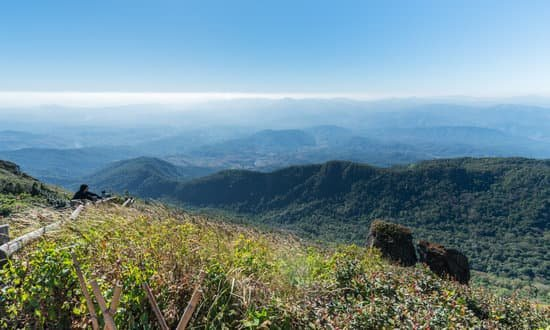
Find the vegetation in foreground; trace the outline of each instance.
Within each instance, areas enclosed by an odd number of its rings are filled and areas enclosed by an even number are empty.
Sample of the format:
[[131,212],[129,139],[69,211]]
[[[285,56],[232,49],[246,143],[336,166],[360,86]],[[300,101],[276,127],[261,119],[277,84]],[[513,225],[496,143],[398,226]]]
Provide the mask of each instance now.
[[374,251],[351,245],[330,249],[309,245],[287,235],[262,233],[248,228],[216,222],[159,205],[137,203],[133,209],[105,205],[87,209],[76,223],[68,224],[62,231],[29,247],[0,271],[0,328],[81,328],[89,326],[85,301],[78,284],[71,257],[72,251],[80,261],[86,278],[98,280],[105,296],[110,299],[113,285],[118,282],[124,286],[122,299],[115,321],[120,328],[149,329],[158,327],[141,286],[145,280],[149,283],[170,326],[176,325],[194,289],[200,271],[205,270],[204,295],[193,316],[192,327],[217,329],[306,328],[372,329],[383,328],[500,328],[521,329],[544,328],[550,325],[550,309],[515,297],[501,298],[478,288],[472,288],[439,278],[422,266],[404,268],[387,263]]

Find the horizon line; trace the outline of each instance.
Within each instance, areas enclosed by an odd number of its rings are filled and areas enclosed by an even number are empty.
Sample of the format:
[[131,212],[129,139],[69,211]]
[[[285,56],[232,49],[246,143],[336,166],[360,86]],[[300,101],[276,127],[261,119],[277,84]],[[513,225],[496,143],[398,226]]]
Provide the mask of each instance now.
[[272,93],[266,92],[118,92],[110,91],[94,92],[72,91],[0,91],[0,108],[8,106],[15,107],[57,106],[88,107],[137,105],[155,104],[160,105],[185,105],[209,102],[239,100],[280,100],[287,99],[306,100],[310,99],[327,100],[343,99],[361,101],[370,101],[418,99],[455,99],[485,101],[493,101],[499,99],[534,98],[550,98],[550,93],[540,93],[509,95],[486,94],[488,95],[469,95],[465,93],[455,94],[427,94],[417,93],[413,94],[385,93],[342,93],[296,92],[276,92]]

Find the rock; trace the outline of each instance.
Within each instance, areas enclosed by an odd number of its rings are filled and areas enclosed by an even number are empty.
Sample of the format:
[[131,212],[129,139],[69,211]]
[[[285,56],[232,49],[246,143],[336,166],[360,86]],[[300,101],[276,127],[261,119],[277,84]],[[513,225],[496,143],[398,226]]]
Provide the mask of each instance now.
[[367,247],[374,247],[379,249],[384,257],[391,260],[399,263],[404,266],[413,266],[417,261],[416,253],[413,243],[411,230],[409,228],[393,223],[380,220],[376,220],[372,222],[367,240]]
[[7,171],[16,175],[21,175],[21,171],[19,167],[19,166],[14,163],[8,161],[2,160],[0,160],[0,169],[3,169]]
[[467,257],[459,251],[454,249],[447,249],[443,246],[425,241],[420,241],[418,245],[419,257],[419,261],[428,265],[433,272],[442,277],[449,277],[463,284],[468,284],[470,277],[470,269]]

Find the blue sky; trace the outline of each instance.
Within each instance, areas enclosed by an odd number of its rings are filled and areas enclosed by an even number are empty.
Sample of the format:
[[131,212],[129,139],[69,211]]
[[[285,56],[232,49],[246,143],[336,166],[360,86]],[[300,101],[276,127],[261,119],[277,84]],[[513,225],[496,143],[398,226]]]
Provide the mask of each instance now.
[[397,95],[497,95],[550,94],[550,1],[449,1],[307,1],[293,0],[263,1],[152,1],[77,1],[35,1],[13,0],[0,2],[0,91],[153,92],[287,93]]

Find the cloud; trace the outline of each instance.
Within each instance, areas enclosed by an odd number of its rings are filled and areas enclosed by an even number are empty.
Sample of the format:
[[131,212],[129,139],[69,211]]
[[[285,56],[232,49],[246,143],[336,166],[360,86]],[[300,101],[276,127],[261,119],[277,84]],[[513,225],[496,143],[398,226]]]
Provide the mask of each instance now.
[[31,92],[19,91],[13,92],[0,92],[0,107],[30,107],[48,105],[56,105],[72,107],[91,107],[114,106],[145,104],[174,105],[180,105],[193,104],[214,101],[249,99],[273,99],[273,100],[286,98],[305,99],[320,99],[347,98],[361,100],[374,100],[391,96],[385,95],[349,94],[325,93],[215,93],[157,93],[149,92],[135,93],[105,92]]
[[279,100],[287,98],[296,99],[313,99],[326,100],[340,98],[361,101],[372,101],[388,99],[412,99],[441,102],[478,102],[501,103],[520,103],[550,106],[550,93],[542,93],[535,95],[482,95],[462,94],[458,95],[398,94],[338,93],[244,93],[232,92],[228,93],[214,92],[191,93],[187,92],[44,92],[22,91],[0,91],[0,108],[28,108],[52,105],[77,108],[122,106],[133,105],[150,105],[175,106],[179,108],[209,102],[239,100]]

